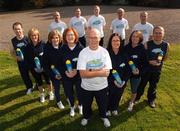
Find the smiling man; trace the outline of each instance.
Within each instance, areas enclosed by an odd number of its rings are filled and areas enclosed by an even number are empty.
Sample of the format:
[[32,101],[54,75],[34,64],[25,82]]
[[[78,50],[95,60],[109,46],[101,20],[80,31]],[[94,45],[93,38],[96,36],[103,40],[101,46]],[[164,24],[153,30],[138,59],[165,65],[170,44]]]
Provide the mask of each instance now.
[[81,122],[83,126],[87,125],[88,121],[89,120],[92,113],[91,104],[92,106],[93,99],[95,96],[98,107],[100,116],[104,123],[105,128],[106,127],[110,127],[110,123],[106,115],[107,105],[107,100],[108,98],[107,93],[107,89],[108,85],[107,78],[109,74],[110,69],[112,69],[111,59],[107,50],[99,45],[100,37],[99,30],[93,28],[88,32],[89,46],[85,48],[80,52],[78,60],[77,68],[80,72],[80,75],[82,79],[81,86],[81,94],[83,109],[83,117],[84,117]]

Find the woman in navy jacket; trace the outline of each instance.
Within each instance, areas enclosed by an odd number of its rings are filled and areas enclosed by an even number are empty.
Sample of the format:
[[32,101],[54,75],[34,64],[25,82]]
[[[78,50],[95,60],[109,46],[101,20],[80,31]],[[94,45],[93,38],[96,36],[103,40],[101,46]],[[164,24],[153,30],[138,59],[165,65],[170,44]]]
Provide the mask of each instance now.
[[48,36],[48,41],[46,45],[45,44],[43,59],[43,63],[44,67],[43,67],[45,71],[49,75],[51,80],[54,87],[55,92],[55,96],[57,104],[57,105],[60,109],[64,109],[64,106],[61,101],[60,94],[60,81],[61,77],[60,74],[53,72],[53,69],[56,69],[59,73],[61,69],[60,60],[61,53],[60,49],[62,45],[62,36],[59,31],[55,30],[54,30],[50,32]]
[[135,98],[136,98],[137,90],[139,84],[141,79],[141,75],[140,74],[142,73],[144,65],[146,64],[147,60],[146,56],[146,52],[143,43],[142,45],[143,37],[143,36],[141,32],[136,30],[137,31],[133,31],[130,36],[129,42],[125,47],[124,51],[127,53],[128,57],[129,60],[127,61],[130,61],[134,63],[134,70],[132,65],[130,65],[130,62],[129,63],[130,66],[132,71],[130,79],[131,89],[132,94],[131,99],[129,103],[128,111],[132,111],[133,109]]
[[75,115],[74,108],[75,110],[74,99],[74,93],[73,86],[77,87],[76,88],[76,92],[78,100],[78,103],[79,113],[82,114],[82,107],[81,102],[79,89],[81,84],[81,79],[79,73],[76,69],[77,65],[78,56],[83,47],[78,41],[78,35],[74,28],[68,28],[64,31],[63,36],[63,45],[61,49],[61,54],[62,54],[61,58],[62,72],[62,81],[66,96],[68,99],[68,100],[70,107],[70,116],[74,117],[73,116]]
[[[127,56],[123,51],[123,46],[121,43],[121,38],[118,34],[114,33],[110,36],[109,41],[107,48],[107,49],[110,55],[112,63],[112,67],[113,67],[110,72],[110,74],[108,78],[109,90],[109,98],[107,115],[110,116],[112,112],[112,115],[118,115],[118,108],[119,102],[121,98],[124,91],[124,89],[126,86],[126,82],[128,81],[130,74],[130,69],[128,65]],[[115,70],[116,70],[120,77],[122,81],[121,83],[118,83],[113,74]]]
[[[43,83],[42,76],[43,76],[45,80],[47,85],[48,85],[49,94],[49,98],[50,100],[54,100],[54,95],[52,85],[49,77],[45,71],[44,73],[42,59],[44,51],[45,42],[40,39],[40,34],[38,30],[39,29],[33,28],[29,30],[28,34],[29,40],[29,44],[27,46],[26,51],[28,62],[28,66],[29,64],[32,73],[38,86],[38,88],[41,94],[40,95],[40,102],[45,102],[45,94],[43,86],[42,88]],[[39,64],[39,67],[37,67],[38,65],[36,64]]]

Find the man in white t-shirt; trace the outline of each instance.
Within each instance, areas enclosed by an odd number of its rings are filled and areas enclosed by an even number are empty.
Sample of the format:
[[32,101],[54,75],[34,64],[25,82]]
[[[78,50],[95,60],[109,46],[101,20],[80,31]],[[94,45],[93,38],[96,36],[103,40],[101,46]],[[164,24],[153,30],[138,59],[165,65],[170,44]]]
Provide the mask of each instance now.
[[70,19],[69,26],[75,29],[77,32],[79,36],[79,40],[81,44],[85,47],[86,47],[85,30],[86,32],[87,26],[87,20],[83,17],[81,16],[81,12],[80,8],[76,8],[75,11],[75,16]]
[[104,33],[103,29],[106,24],[105,18],[101,15],[100,14],[100,7],[96,5],[95,7],[94,5],[94,15],[91,16],[88,20],[88,27],[89,29],[93,28],[97,28],[95,29],[99,30],[100,34],[100,39],[101,37],[100,44],[98,45],[103,46],[104,37]]
[[138,30],[142,32],[143,34],[143,43],[145,43],[150,40],[152,39],[153,29],[154,28],[153,25],[148,22],[147,21],[148,17],[148,13],[146,12],[141,12],[140,15],[140,20],[141,22],[136,24],[133,28],[133,32],[134,30]]
[[58,30],[62,35],[64,31],[67,27],[67,26],[61,19],[60,12],[56,11],[53,15],[54,19],[54,21],[50,24],[48,28],[48,32],[52,31],[53,30]]
[[111,31],[112,29],[112,33],[116,33],[121,37],[122,41],[122,45],[126,44],[125,43],[125,38],[126,34],[125,36],[125,30],[129,29],[129,25],[127,20],[124,18],[123,18],[125,13],[124,9],[120,8],[117,10],[117,17],[119,18],[114,19],[111,24],[110,29]]
[[81,88],[81,96],[83,108],[83,118],[81,122],[83,126],[87,125],[89,119],[92,113],[91,104],[92,106],[93,99],[95,96],[98,107],[100,116],[104,123],[105,128],[106,127],[110,127],[110,123],[106,115],[108,97],[107,94],[107,89],[108,85],[107,78],[112,67],[111,60],[108,51],[104,48],[100,46],[99,45],[100,37],[100,33],[97,29],[94,28],[90,29],[88,33],[89,45],[81,51],[78,58],[77,69],[78,70],[80,71],[80,75],[82,79]]

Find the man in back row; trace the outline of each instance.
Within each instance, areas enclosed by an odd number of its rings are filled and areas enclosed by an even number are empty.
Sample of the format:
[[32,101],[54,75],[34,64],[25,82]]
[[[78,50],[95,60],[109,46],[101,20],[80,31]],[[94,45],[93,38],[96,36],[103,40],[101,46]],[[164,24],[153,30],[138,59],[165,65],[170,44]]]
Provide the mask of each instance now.
[[138,30],[142,32],[143,36],[143,43],[145,43],[150,40],[152,39],[153,29],[154,28],[152,24],[148,22],[147,21],[148,17],[148,13],[146,12],[141,12],[140,15],[140,23],[138,23],[133,27],[133,31],[136,30]]
[[124,17],[125,12],[124,9],[120,8],[117,10],[117,18],[112,21],[110,28],[111,31],[112,29],[112,33],[116,33],[121,37],[122,41],[121,40],[122,45],[125,45],[125,35],[126,37],[125,31],[129,29],[129,25],[128,22]]
[[79,37],[79,41],[85,48],[86,46],[85,31],[86,31],[87,27],[87,20],[83,17],[81,16],[81,12],[80,8],[76,8],[75,11],[75,16],[70,19],[69,26],[74,28],[74,30],[75,28],[77,32]]
[[103,46],[104,40],[104,33],[103,29],[106,24],[105,18],[101,15],[100,14],[100,7],[96,5],[95,7],[94,5],[94,15],[91,16],[88,20],[88,27],[89,29],[94,28],[96,28],[100,33],[100,39],[101,37],[99,44],[100,42],[100,46]]

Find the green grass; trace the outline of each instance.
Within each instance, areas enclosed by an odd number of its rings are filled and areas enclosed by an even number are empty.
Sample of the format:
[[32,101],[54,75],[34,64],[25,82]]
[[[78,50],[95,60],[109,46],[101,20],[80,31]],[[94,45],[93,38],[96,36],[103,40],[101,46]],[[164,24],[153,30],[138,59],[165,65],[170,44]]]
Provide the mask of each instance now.
[[146,95],[145,93],[139,104],[135,105],[135,111],[131,113],[127,112],[128,101],[130,97],[130,90],[128,86],[126,89],[122,101],[119,108],[120,112],[120,115],[116,117],[110,117],[111,124],[112,124],[111,128],[107,129],[104,128],[103,124],[98,115],[97,107],[94,101],[93,106],[93,115],[89,123],[85,128],[80,125],[81,116],[77,114],[73,119],[69,115],[69,109],[64,96],[62,92],[61,95],[63,99],[63,103],[66,103],[66,110],[59,110],[56,106],[55,102],[50,102],[46,101],[43,105],[39,101],[39,95],[38,91],[34,91],[31,95],[25,95],[25,88],[22,82],[15,62],[8,53],[4,52],[0,52],[0,131],[7,130],[61,130],[74,130],[88,130],[93,131],[97,130],[130,131],[176,131],[180,130],[180,68],[180,45],[173,45],[171,48],[170,57],[165,63],[162,73],[160,81],[158,85],[158,92],[156,101],[157,105],[157,108],[153,109],[148,106],[146,102]]

